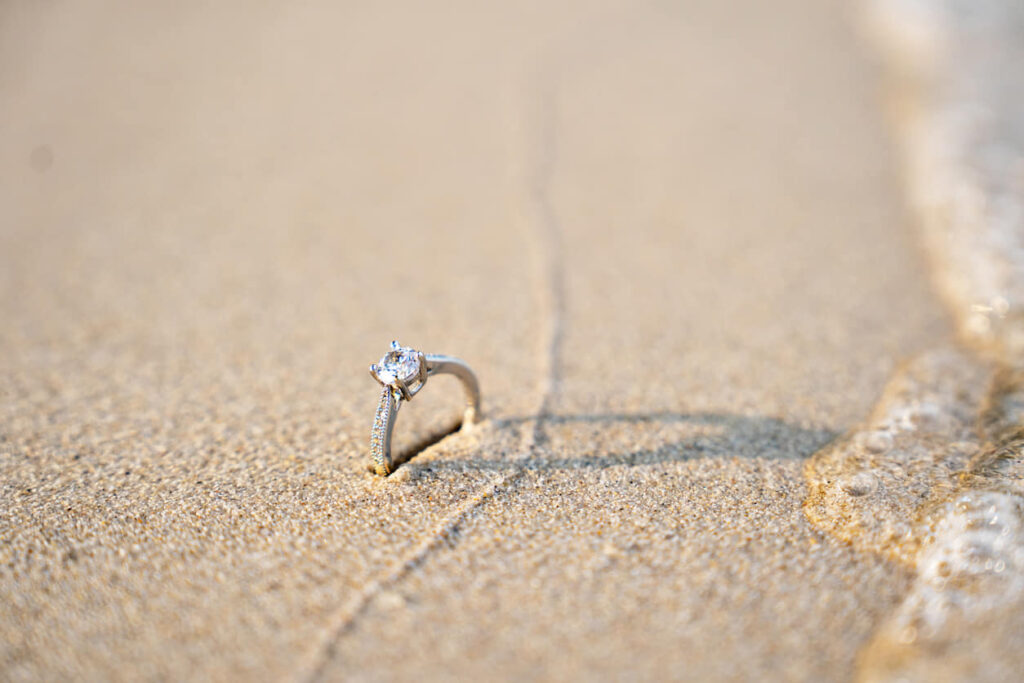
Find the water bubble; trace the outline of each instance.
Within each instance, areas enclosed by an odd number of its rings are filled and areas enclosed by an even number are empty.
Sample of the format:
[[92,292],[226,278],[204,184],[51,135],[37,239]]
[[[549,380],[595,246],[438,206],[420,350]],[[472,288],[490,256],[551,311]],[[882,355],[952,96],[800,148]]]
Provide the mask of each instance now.
[[852,476],[843,478],[838,482],[843,491],[850,496],[859,497],[873,492],[877,487],[877,478],[871,472],[860,472]]
[[890,449],[893,444],[893,439],[892,435],[884,431],[875,431],[867,434],[864,439],[864,447],[869,451],[875,453],[881,453]]

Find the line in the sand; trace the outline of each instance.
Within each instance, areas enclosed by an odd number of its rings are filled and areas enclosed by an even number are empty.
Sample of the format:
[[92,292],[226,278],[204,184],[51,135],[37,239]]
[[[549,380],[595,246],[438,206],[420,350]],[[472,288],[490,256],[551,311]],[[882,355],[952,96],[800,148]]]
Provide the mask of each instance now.
[[543,425],[550,412],[561,381],[562,369],[561,347],[563,342],[566,301],[562,230],[551,194],[551,187],[557,155],[556,132],[556,85],[552,77],[541,79],[535,100],[538,110],[534,116],[537,123],[537,155],[533,168],[531,194],[534,206],[536,226],[542,254],[546,258],[543,293],[547,311],[546,318],[548,325],[546,344],[541,351],[546,365],[540,374],[539,399],[534,427],[528,434],[528,442],[523,444],[525,452],[543,442]]
[[333,658],[338,641],[352,629],[360,615],[364,614],[373,599],[385,589],[397,583],[422,563],[433,550],[455,536],[458,527],[474,509],[491,497],[504,485],[521,474],[521,469],[495,478],[466,501],[444,520],[382,579],[370,581],[352,600],[345,603],[330,622],[325,632],[330,635],[315,649],[311,667],[303,669],[309,672],[297,678],[306,681],[316,681],[322,678],[325,669]]
[[[529,175],[538,250],[542,257],[540,284],[541,318],[546,320],[546,334],[541,337],[540,357],[542,365],[538,374],[538,398],[533,428],[524,432],[519,456],[513,460],[513,464],[529,456],[544,439],[543,427],[551,412],[561,379],[561,357],[566,305],[564,265],[561,229],[550,191],[556,158],[555,82],[545,77],[533,90],[537,110],[532,117],[537,144]],[[525,470],[516,467],[491,480],[449,514],[406,556],[383,578],[372,580],[334,614],[323,631],[325,637],[314,650],[308,666],[300,669],[299,680],[310,681],[320,680],[336,652],[338,642],[351,630],[376,596],[389,587],[397,584],[423,563],[432,552],[454,538],[459,526],[488,499],[520,478]],[[551,70],[540,69],[543,75]]]

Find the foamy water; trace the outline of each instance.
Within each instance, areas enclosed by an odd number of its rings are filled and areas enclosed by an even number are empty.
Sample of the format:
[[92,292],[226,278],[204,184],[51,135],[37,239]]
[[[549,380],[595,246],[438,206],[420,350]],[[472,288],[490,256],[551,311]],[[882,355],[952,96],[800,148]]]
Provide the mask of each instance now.
[[964,351],[941,349],[918,357],[893,378],[872,417],[860,428],[813,457],[805,468],[810,490],[805,507],[808,519],[863,551],[882,554],[915,568],[918,576],[901,604],[881,627],[862,657],[862,676],[869,680],[945,680],[951,678],[1003,678],[1002,674],[1024,663],[1020,646],[1021,632],[1004,627],[1007,608],[1024,614],[1024,434],[1020,428],[1024,391],[1019,375]]
[[935,266],[937,286],[951,308],[966,339],[1019,356],[1024,350],[1024,57],[1024,4],[1016,0],[869,0],[867,14],[872,36],[882,47],[900,83],[895,90],[910,198],[922,227],[923,240]]
[[918,526],[925,507],[943,502],[956,489],[956,478],[982,446],[974,427],[994,370],[990,365],[965,352],[945,348],[915,359],[894,377],[866,424],[816,455],[805,468],[810,490],[804,509],[813,522],[863,550],[885,554],[897,560],[912,563],[923,539]]
[[882,554],[916,569],[917,576],[907,596],[880,627],[860,658],[860,677],[866,680],[1013,680],[1024,670],[1024,251],[1024,4],[1016,0],[873,0],[866,6],[872,34],[882,47],[899,87],[893,91],[911,199],[933,267],[936,285],[949,306],[963,339],[975,350],[937,349],[912,361],[893,378],[866,424],[816,455],[806,467],[809,492],[804,511],[813,523],[864,551]]

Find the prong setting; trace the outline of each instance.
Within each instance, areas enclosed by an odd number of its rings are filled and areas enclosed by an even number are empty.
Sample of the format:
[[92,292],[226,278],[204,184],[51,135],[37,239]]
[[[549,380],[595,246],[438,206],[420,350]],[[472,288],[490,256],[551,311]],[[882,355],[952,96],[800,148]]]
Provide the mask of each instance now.
[[411,348],[401,346],[397,341],[393,341],[390,346],[390,350],[384,355],[378,363],[371,365],[370,373],[380,384],[396,389],[396,394],[409,401],[426,382],[427,374],[426,359],[423,353]]
[[399,389],[403,398],[407,400],[412,400],[413,394],[407,384],[404,380],[400,378],[396,378],[394,381],[394,385]]
[[417,352],[417,356],[419,361],[419,378],[421,385],[426,383],[428,374],[427,362],[425,356],[422,352]]

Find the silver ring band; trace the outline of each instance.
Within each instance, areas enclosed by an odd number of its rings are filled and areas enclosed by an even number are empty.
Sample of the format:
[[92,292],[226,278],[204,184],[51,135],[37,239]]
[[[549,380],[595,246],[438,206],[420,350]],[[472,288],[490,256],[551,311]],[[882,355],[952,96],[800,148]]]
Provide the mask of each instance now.
[[394,425],[402,402],[411,400],[425,385],[428,377],[439,374],[448,374],[457,377],[463,385],[466,401],[462,426],[474,424],[479,414],[481,401],[479,384],[474,373],[464,361],[454,357],[437,354],[425,354],[392,341],[391,349],[378,364],[370,365],[370,374],[383,386],[371,435],[371,452],[372,468],[378,475],[385,476],[391,473],[397,465],[392,459],[391,444]]

